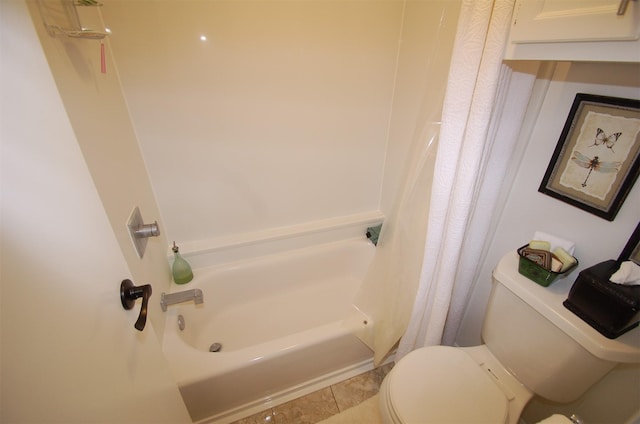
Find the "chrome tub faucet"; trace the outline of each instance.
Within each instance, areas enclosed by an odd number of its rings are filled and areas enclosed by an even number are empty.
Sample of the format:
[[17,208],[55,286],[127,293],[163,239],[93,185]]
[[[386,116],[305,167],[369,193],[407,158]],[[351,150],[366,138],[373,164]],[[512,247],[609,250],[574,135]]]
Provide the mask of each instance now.
[[169,294],[163,292],[161,295],[160,306],[161,304],[162,311],[166,312],[167,306],[179,303],[186,302],[193,300],[195,304],[201,304],[204,302],[203,295],[201,289],[192,289],[183,291]]

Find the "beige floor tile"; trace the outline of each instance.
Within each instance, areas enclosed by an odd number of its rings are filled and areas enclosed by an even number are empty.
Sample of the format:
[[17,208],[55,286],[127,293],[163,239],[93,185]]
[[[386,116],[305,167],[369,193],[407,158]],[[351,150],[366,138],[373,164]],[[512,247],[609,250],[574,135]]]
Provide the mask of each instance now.
[[305,396],[237,421],[232,424],[313,424],[329,418],[335,416],[335,424],[379,424],[379,420],[376,395],[384,378],[394,365],[388,364]]
[[310,394],[278,406],[274,407],[274,416],[276,424],[314,424],[340,412],[332,394],[331,388],[326,388]]
[[271,408],[267,410],[263,411],[253,415],[234,422],[233,424],[267,424],[274,423],[273,412]]
[[356,406],[329,418],[318,424],[382,424],[382,419],[378,407],[379,400],[378,395],[376,395]]
[[388,364],[368,372],[336,384],[331,387],[337,404],[340,411],[344,411],[355,406],[377,394],[384,378],[394,365]]

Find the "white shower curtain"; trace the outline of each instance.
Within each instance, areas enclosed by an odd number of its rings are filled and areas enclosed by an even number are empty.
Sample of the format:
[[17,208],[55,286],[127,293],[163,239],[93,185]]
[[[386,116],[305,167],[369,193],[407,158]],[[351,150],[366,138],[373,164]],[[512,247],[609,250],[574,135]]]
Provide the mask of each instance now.
[[398,360],[415,348],[443,343],[450,344],[454,341],[485,242],[497,197],[513,150],[535,79],[535,75],[516,74],[502,62],[513,6],[513,0],[464,1],[456,37],[443,113],[428,222],[427,235],[420,281],[407,331],[402,338],[396,356]]
[[[460,14],[442,113],[441,127],[432,123],[428,125],[422,143],[414,152],[416,156],[399,205],[384,225],[374,262],[355,306],[371,318],[374,324],[370,332],[357,334],[375,351],[374,363],[379,364],[400,339],[396,361],[417,347],[444,343],[451,344],[455,338],[488,231],[497,196],[514,146],[535,79],[535,75],[514,72],[502,62],[514,0],[464,0]],[[437,157],[433,166],[432,155],[437,139]]]

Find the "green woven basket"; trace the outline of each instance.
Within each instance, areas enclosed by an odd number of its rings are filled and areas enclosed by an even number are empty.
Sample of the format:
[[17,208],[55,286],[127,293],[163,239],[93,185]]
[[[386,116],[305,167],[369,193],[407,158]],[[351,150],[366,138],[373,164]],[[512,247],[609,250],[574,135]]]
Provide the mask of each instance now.
[[519,257],[519,265],[518,270],[521,275],[523,275],[533,281],[542,286],[547,287],[553,283],[557,278],[566,276],[574,270],[578,265],[577,258],[573,265],[563,272],[558,273],[545,269],[529,259],[522,255],[522,250],[529,245],[525,245],[517,250]]

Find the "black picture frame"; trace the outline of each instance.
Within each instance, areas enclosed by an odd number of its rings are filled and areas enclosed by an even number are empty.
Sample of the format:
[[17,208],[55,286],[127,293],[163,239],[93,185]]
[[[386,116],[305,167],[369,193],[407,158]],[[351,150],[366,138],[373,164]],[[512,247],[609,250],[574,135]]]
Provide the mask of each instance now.
[[635,229],[630,238],[623,249],[618,259],[618,262],[621,262],[630,260],[640,266],[640,221]]
[[538,191],[612,222],[640,173],[640,100],[577,93],[557,144]]

